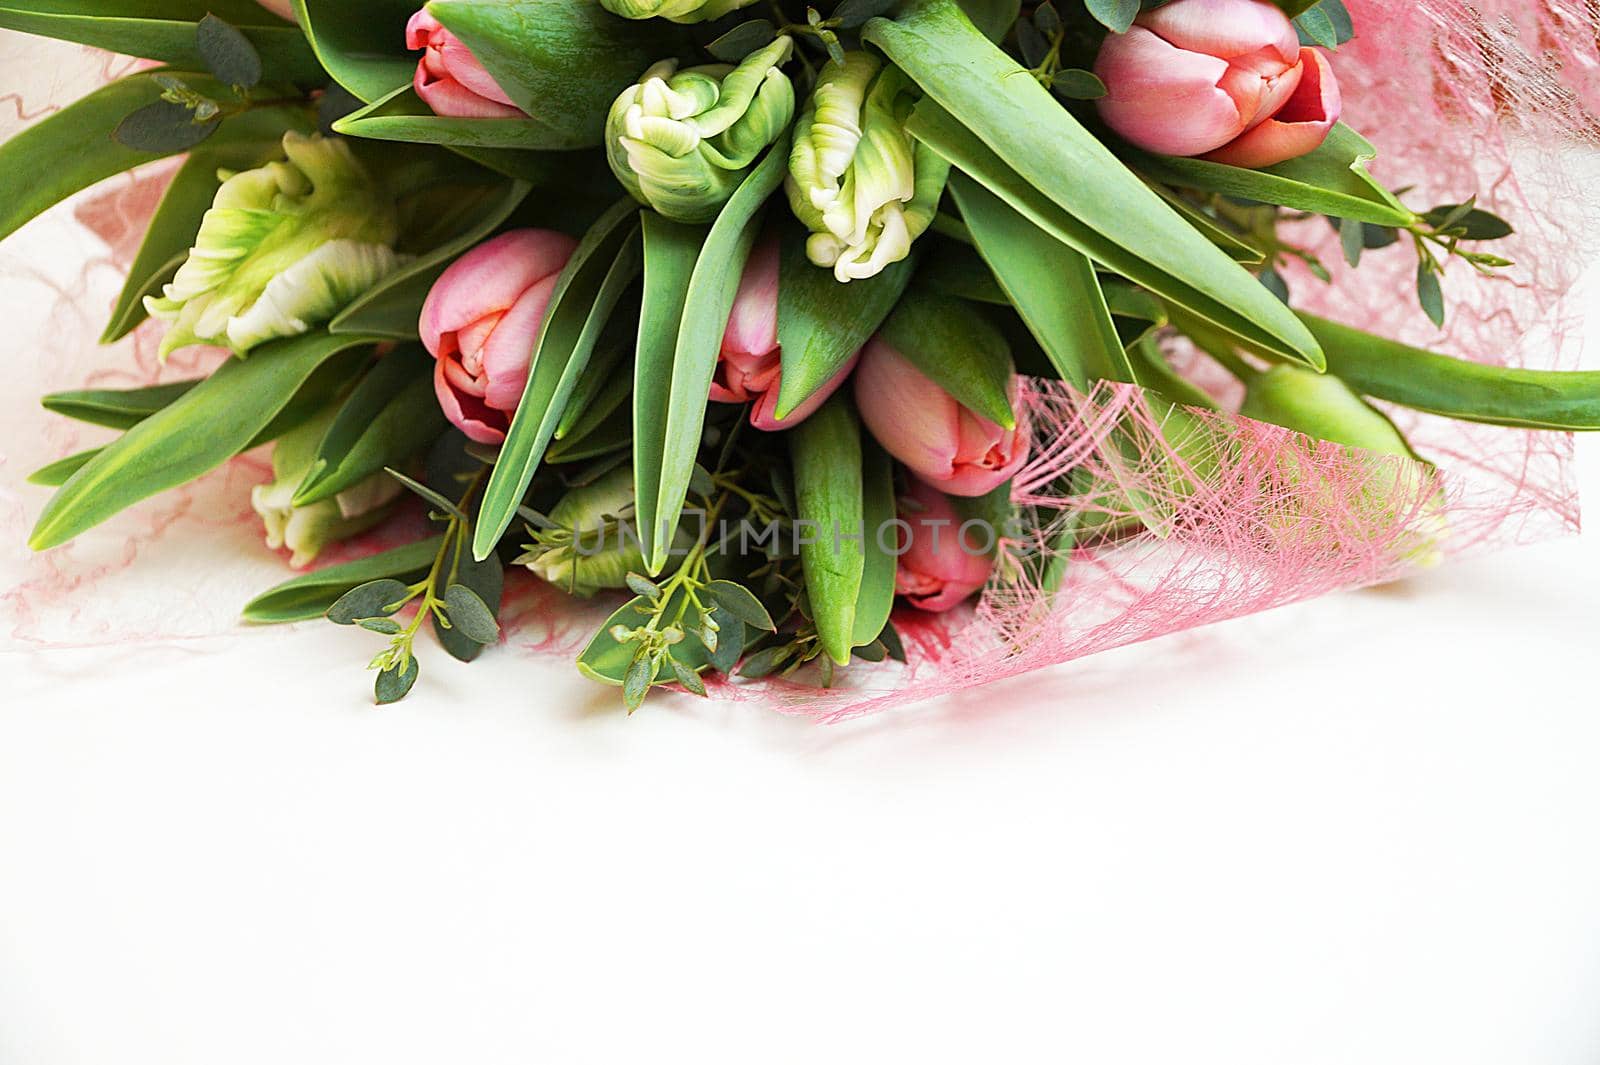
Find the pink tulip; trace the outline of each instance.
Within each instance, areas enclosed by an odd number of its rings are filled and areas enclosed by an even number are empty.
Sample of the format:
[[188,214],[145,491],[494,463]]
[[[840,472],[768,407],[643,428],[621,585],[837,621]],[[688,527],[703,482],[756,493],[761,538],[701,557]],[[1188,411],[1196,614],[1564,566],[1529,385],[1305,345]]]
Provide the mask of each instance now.
[[1298,88],[1305,70],[1296,29],[1281,9],[1263,0],[1177,0],[1141,15],[1127,33],[1107,37],[1094,69],[1109,91],[1099,102],[1100,115],[1115,132],[1137,147],[1163,154],[1197,157],[1224,147],[1277,114]]
[[896,575],[896,591],[915,607],[930,612],[945,612],[957,606],[983,587],[993,568],[991,535],[970,529],[963,535],[963,520],[946,495],[913,478],[904,497],[910,505],[901,507],[900,520],[911,528],[901,527],[900,553]]
[[559,232],[532,229],[508,232],[473,249],[450,266],[431,289],[422,311],[419,330],[424,345],[436,359],[435,390],[445,415],[471,439],[488,445],[502,442],[526,386],[531,357],[546,307],[558,278],[576,246],[575,240]]
[[[947,494],[966,497],[982,496],[1010,480],[1024,465],[1031,449],[1025,416],[1019,415],[1017,429],[1008,430],[964,407],[880,338],[869,341],[855,375],[855,394],[861,417],[878,442],[916,475]],[[1010,390],[1014,410],[1017,385],[1013,376]]]
[[461,40],[448,30],[424,9],[417,12],[409,21],[406,34],[407,48],[425,51],[414,78],[415,91],[437,115],[464,118],[526,118]]
[[1295,92],[1277,113],[1226,146],[1204,157],[1208,160],[1246,168],[1261,168],[1304,156],[1321,146],[1341,116],[1342,96],[1338,82],[1327,57],[1319,50],[1307,48],[1302,51],[1303,76]]
[[781,385],[781,354],[777,333],[777,311],[779,276],[779,246],[776,238],[769,238],[757,246],[747,263],[723,339],[719,360],[710,391],[711,398],[718,402],[751,404],[750,423],[759,430],[770,431],[791,428],[808,418],[845,382],[861,356],[857,352],[826,384],[781,421],[774,415]]
[[258,0],[259,4],[267,10],[284,19],[291,22],[297,22],[293,8],[292,0]]

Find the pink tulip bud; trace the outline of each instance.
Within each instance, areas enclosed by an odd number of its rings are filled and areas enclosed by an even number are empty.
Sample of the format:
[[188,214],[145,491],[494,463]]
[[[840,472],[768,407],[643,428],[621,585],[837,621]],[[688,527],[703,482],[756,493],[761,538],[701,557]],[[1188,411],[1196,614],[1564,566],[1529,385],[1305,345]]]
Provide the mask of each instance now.
[[1294,93],[1276,114],[1222,148],[1205,156],[1207,160],[1247,168],[1261,168],[1305,156],[1321,146],[1339,119],[1342,108],[1342,94],[1329,60],[1317,49],[1307,48],[1302,51],[1303,77]]
[[946,495],[912,478],[900,509],[900,548],[896,576],[896,591],[915,607],[932,613],[952,610],[984,586],[993,568],[994,531],[979,532],[965,523]]
[[1179,156],[1200,156],[1224,147],[1277,114],[1295,93],[1305,71],[1297,32],[1288,17],[1277,7],[1262,0],[1177,0],[1142,14],[1127,33],[1107,36],[1094,70],[1109,89],[1098,105],[1104,121],[1127,141],[1148,151]]
[[779,246],[776,238],[767,238],[755,248],[746,266],[724,336],[718,364],[709,394],[717,402],[751,404],[750,421],[755,428],[768,432],[791,428],[812,415],[848,378],[860,357],[858,352],[819,390],[781,421],[774,415],[781,385],[781,352],[776,331],[779,277]]
[[561,272],[577,245],[565,234],[546,230],[511,231],[480,245],[453,263],[433,286],[424,305],[418,327],[423,344],[436,359],[435,389],[444,414],[471,439],[488,445],[502,442],[526,385],[532,353],[546,307]]
[[291,0],[258,0],[259,4],[267,10],[284,19],[291,22],[297,22]]
[[414,90],[435,113],[442,116],[466,118],[526,118],[461,40],[448,30],[424,9],[417,12],[408,23],[406,37],[408,50],[425,50],[414,79]]
[[[892,455],[922,479],[947,494],[966,497],[982,496],[1010,480],[1023,467],[1031,450],[1025,413],[1019,413],[1017,429],[1008,430],[961,405],[879,337],[868,342],[855,375],[855,394],[861,417],[875,438]],[[1012,378],[1011,401],[1015,410],[1017,382]]]

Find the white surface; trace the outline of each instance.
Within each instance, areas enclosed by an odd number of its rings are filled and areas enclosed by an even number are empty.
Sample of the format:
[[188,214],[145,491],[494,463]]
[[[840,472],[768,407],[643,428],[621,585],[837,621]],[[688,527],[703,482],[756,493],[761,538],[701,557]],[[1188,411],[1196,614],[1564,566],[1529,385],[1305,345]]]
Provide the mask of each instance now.
[[[1600,626],[1600,552],[1592,535],[1137,648],[928,706],[834,729],[684,700],[652,705],[631,720],[563,666],[506,659],[453,668],[434,661],[411,701],[380,713],[368,707],[363,636],[316,626],[177,651],[0,658],[0,1061],[3,1065],[337,1063],[1032,1061],[1552,1065],[1600,1060],[1600,708],[1593,671]],[[1595,491],[1600,441],[1584,444],[1586,484]]]

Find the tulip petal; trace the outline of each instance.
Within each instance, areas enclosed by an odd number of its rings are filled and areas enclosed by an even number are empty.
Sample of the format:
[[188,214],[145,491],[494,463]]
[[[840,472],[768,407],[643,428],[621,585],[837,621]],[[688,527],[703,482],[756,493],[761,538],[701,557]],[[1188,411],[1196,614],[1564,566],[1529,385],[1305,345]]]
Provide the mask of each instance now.
[[1316,49],[1307,48],[1303,52],[1305,73],[1297,90],[1276,114],[1226,146],[1205,156],[1206,160],[1246,168],[1261,168],[1304,156],[1321,146],[1339,119],[1342,109],[1342,96],[1336,77],[1326,56]]
[[485,444],[498,444],[504,441],[508,421],[502,412],[492,410],[477,397],[459,392],[453,387],[448,369],[451,360],[441,359],[436,365],[434,379],[436,396],[447,419],[473,441]]
[[488,383],[485,400],[490,407],[508,412],[517,409],[525,390],[531,361],[545,311],[557,282],[557,277],[549,276],[531,286],[504,316],[489,337],[481,352],[482,372]]
[[1142,14],[1136,24],[1158,35],[1176,48],[1231,60],[1267,49],[1274,51],[1284,66],[1295,64],[1300,51],[1298,35],[1292,23],[1280,8],[1263,0],[1181,0]]
[[951,477],[960,435],[960,405],[884,341],[874,337],[863,350],[854,378],[854,391],[862,420],[885,450],[921,476],[931,480]]
[[896,573],[896,591],[913,605],[928,612],[943,612],[954,608],[983,587],[993,569],[992,556],[977,549],[991,546],[986,534],[961,535],[962,518],[945,494],[914,478],[908,484],[904,497],[912,506],[899,516],[911,529],[901,529],[901,550]]
[[732,352],[758,356],[770,354],[778,347],[777,332],[777,313],[779,278],[779,246],[776,237],[769,237],[758,245],[750,256],[744,270],[722,343],[723,354]]
[[1239,136],[1254,118],[1261,99],[1254,95],[1244,102],[1250,112],[1242,113],[1240,105],[1220,84],[1230,71],[1227,62],[1214,56],[1179,49],[1139,25],[1122,34],[1107,38],[1094,70],[1109,90],[1097,103],[1102,118],[1115,132],[1136,146],[1157,153],[1182,156],[1199,155],[1225,145]]
[[436,77],[423,62],[419,64],[414,80],[414,90],[435,114],[446,117],[477,119],[508,118],[522,118],[526,115],[518,109],[480,96],[453,79]]
[[421,339],[430,352],[440,355],[444,335],[464,329],[480,318],[509,310],[531,286],[541,280],[559,274],[577,244],[571,237],[554,231],[525,229],[509,232],[476,247],[451,265],[434,285],[424,305],[419,324]]

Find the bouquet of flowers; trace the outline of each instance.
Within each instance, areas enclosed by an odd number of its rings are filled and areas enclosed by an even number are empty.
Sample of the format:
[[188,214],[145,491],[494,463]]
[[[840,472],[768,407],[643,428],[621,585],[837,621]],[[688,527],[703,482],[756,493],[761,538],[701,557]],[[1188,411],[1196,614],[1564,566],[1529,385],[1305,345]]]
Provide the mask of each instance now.
[[[1345,100],[1378,100],[1370,54],[1351,79],[1341,56],[1364,47],[1466,72],[1430,85],[1438,126],[1398,131],[1417,145],[1502,122],[1530,84],[1564,129],[1591,124],[1595,14],[1551,0],[1526,18],[1570,67],[1507,71],[1506,27],[1433,24],[1429,4],[1390,15],[1350,0],[773,0],[344,0],[0,0],[0,26],[151,60],[0,144],[0,238],[84,188],[176,156],[102,339],[153,332],[161,355],[222,348],[207,374],[143,387],[53,392],[44,407],[121,435],[39,469],[29,480],[53,488],[28,542],[48,552],[138,503],[270,446],[270,477],[249,495],[269,546],[306,570],[244,607],[258,623],[326,619],[372,632],[378,702],[402,699],[419,678],[422,630],[462,661],[501,641],[522,570],[562,595],[537,607],[583,621],[576,664],[635,710],[658,685],[696,693],[782,690],[779,702],[839,714],[887,700],[866,678],[897,670],[921,695],[1424,565],[1498,532],[1514,507],[1454,469],[1505,470],[1475,425],[1520,433],[1524,487],[1533,454],[1562,456],[1566,432],[1600,429],[1600,375],[1433,352],[1415,340],[1448,341],[1457,305],[1484,339],[1503,290],[1562,294],[1542,262],[1511,261],[1519,228],[1549,221],[1494,186],[1438,200],[1417,189],[1484,180],[1478,169],[1376,178],[1370,129],[1398,116],[1346,113]],[[1489,110],[1450,112],[1449,88],[1464,81]]]

